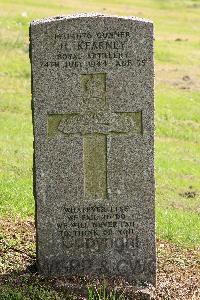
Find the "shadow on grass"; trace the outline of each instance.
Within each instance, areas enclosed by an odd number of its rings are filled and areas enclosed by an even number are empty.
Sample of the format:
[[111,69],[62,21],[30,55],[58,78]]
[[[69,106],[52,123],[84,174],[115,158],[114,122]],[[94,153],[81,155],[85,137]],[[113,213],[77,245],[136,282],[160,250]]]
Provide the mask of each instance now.
[[[26,269],[18,271],[12,271],[0,276],[0,300],[46,300],[79,299],[85,299],[79,297],[80,291],[82,295],[84,291],[75,290],[73,291],[69,285],[61,285],[61,279],[56,278],[46,278],[38,274],[36,264],[34,261],[33,263],[27,265]],[[87,293],[85,291],[85,297],[87,297]]]
[[0,276],[0,300],[64,300],[68,299],[77,300],[126,300],[132,299],[139,300],[144,300],[151,299],[146,289],[136,289],[132,286],[128,286],[122,278],[115,278],[109,279],[85,276],[56,277],[48,278],[38,274],[35,261],[30,264],[22,271],[13,271],[4,275]]

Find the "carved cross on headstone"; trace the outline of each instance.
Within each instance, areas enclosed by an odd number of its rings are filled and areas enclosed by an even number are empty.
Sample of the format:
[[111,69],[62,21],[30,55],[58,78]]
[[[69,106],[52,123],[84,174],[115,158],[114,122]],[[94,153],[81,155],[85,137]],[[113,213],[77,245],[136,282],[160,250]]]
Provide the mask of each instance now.
[[92,198],[105,199],[108,197],[107,192],[107,137],[117,135],[123,135],[130,136],[136,134],[142,134],[142,112],[112,112],[110,108],[106,95],[106,73],[97,73],[95,74],[82,74],[80,80],[81,80],[82,94],[82,105],[80,113],[52,114],[48,114],[48,137],[51,138],[58,134],[73,135],[83,136],[83,157],[84,179],[84,193],[86,198]]

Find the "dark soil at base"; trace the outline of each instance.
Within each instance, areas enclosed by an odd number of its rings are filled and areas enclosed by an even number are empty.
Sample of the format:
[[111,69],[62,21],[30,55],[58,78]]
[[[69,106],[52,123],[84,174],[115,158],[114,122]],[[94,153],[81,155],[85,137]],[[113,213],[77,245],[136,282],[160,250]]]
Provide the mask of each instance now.
[[[100,288],[103,284],[98,279],[78,276],[47,279],[38,274],[35,265],[35,231],[33,219],[32,218],[25,221],[9,219],[0,220],[0,300],[10,298],[1,298],[1,294],[5,296],[7,290],[19,291],[27,299],[31,299],[35,300],[42,299],[87,299],[88,286],[92,286],[94,290]],[[199,249],[187,249],[176,246],[168,242],[159,240],[157,243],[158,267],[157,278],[157,289],[153,291],[154,295],[152,299],[167,299],[195,300],[200,299],[200,260]],[[127,295],[127,299],[137,299],[130,296],[132,287],[119,278],[116,280],[110,280],[106,282],[108,290],[117,289],[117,293]],[[33,296],[33,289],[45,291],[51,295],[43,298]],[[121,299],[117,295],[115,299]]]

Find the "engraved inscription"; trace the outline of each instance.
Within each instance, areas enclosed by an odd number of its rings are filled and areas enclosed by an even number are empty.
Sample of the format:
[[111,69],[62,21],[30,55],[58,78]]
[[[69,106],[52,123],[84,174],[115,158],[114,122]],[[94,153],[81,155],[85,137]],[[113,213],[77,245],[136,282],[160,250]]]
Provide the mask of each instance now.
[[[74,207],[70,207],[66,205],[63,205],[62,210],[63,212],[61,220],[57,222],[57,228],[63,242],[63,246],[67,249],[73,248],[78,245],[78,249],[84,248],[88,249],[91,248],[100,249],[104,244],[103,249],[113,247],[113,246],[117,248],[122,247],[122,249],[127,248],[137,249],[139,244],[139,239],[136,233],[135,228],[137,225],[134,220],[135,218],[133,210],[130,206],[126,205],[117,206],[113,205],[107,206],[103,204],[101,205],[95,205]],[[63,218],[65,222],[62,221]]]
[[53,68],[76,69],[80,70],[85,67],[94,68],[102,68],[113,67],[117,69],[121,68],[125,69],[137,67],[141,68],[150,62],[153,58],[149,57],[140,57],[130,52],[130,45],[132,41],[132,33],[127,31],[119,31],[89,32],[68,32],[62,33],[58,32],[54,34],[53,38],[55,47],[53,56],[51,60],[42,62],[40,66],[47,68]]
[[48,135],[50,139],[58,134],[72,135],[79,135],[83,136],[83,152],[84,188],[85,198],[94,199],[105,199],[108,197],[107,192],[107,136],[121,135],[130,136],[134,134],[142,134],[142,112],[112,112],[106,97],[106,73],[97,73],[95,74],[83,74],[80,76],[80,80],[82,91],[82,104],[80,113],[52,114],[48,114]]
[[[120,276],[126,276],[131,279],[131,282],[135,284],[141,284],[141,279],[142,278],[138,279],[139,274],[143,277],[145,273],[150,273],[148,272],[154,273],[156,268],[155,261],[154,259],[142,259],[139,255],[136,257],[127,256],[118,261],[115,260],[113,261],[107,258],[99,258],[99,262],[98,265],[94,265],[94,256],[89,257],[85,258],[77,257],[73,258],[69,257],[64,258],[58,256],[49,258],[44,265],[44,267],[48,273],[48,274],[53,275],[57,274],[59,271],[59,274],[64,275],[69,272],[71,274],[76,274],[81,272],[85,272],[89,269],[91,273],[99,275],[100,272],[105,273],[112,275],[114,274]],[[143,280],[143,284],[146,282]]]

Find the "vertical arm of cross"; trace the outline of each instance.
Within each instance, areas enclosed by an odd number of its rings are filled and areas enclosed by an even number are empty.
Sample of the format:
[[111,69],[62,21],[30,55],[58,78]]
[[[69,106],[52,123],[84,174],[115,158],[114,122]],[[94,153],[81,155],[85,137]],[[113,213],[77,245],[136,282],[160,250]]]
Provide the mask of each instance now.
[[[88,198],[94,199],[96,198],[103,199],[107,198],[107,138],[105,134],[100,132],[92,132],[83,135],[83,150],[84,160],[83,164],[84,172],[84,185],[85,197]],[[107,104],[106,101],[106,74],[102,73],[97,73],[95,74],[85,74],[81,75],[81,83],[83,95],[83,113],[88,114],[88,113],[97,114],[104,110],[105,110]]]

